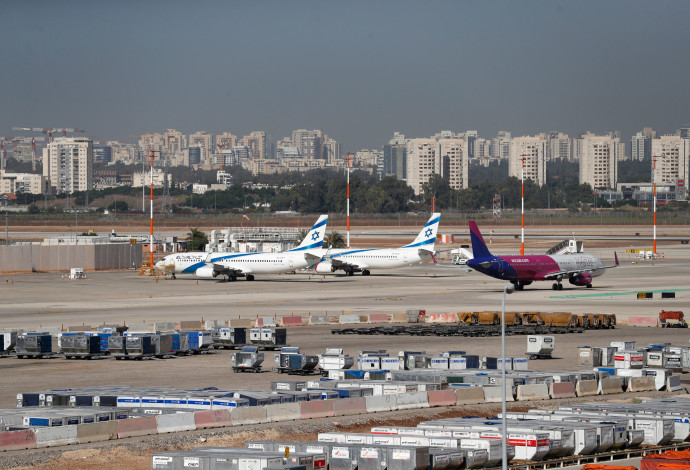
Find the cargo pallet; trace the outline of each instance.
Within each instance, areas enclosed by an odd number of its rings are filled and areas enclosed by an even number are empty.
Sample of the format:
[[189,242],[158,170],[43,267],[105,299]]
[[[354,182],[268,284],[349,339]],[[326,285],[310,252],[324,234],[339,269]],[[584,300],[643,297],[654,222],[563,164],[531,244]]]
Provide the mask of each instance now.
[[257,373],[262,372],[262,367],[260,366],[253,367],[249,367],[233,366],[232,368],[233,372],[250,372]]
[[20,359],[49,359],[58,358],[59,356],[58,354],[54,353],[50,352],[52,353],[25,353],[17,354],[17,358]]
[[127,360],[141,360],[156,357],[152,354],[131,354],[133,355],[125,354],[112,354],[111,356],[118,360],[126,359]]
[[87,360],[108,358],[109,354],[105,352],[97,354],[89,353],[69,353],[67,354],[63,353],[65,359],[73,359],[71,360],[80,359],[87,359]]

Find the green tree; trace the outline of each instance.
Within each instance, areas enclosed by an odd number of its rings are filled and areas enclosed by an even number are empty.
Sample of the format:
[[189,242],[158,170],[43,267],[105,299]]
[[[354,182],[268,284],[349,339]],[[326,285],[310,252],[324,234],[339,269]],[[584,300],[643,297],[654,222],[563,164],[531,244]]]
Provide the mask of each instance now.
[[330,247],[333,248],[346,248],[346,244],[343,235],[337,231],[333,231],[326,235],[324,240],[323,247],[326,248]]
[[188,240],[187,247],[188,251],[202,251],[207,243],[208,245],[208,239],[206,234],[197,228],[190,228],[187,239]]
[[108,210],[113,211],[125,212],[129,210],[128,202],[120,200],[116,200],[108,206]]
[[30,204],[28,208],[29,215],[30,214],[36,214],[40,213],[40,208],[35,204]]

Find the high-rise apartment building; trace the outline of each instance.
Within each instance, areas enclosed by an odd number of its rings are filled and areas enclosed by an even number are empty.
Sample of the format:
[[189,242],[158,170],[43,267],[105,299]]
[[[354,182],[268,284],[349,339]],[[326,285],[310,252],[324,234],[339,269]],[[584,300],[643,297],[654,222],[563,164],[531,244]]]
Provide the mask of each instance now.
[[509,171],[509,175],[513,177],[528,179],[541,186],[546,183],[546,157],[548,146],[548,142],[545,135],[543,134],[536,136],[525,136],[512,138],[510,144]]
[[221,147],[224,149],[230,149],[233,147],[237,146],[238,139],[236,135],[228,132],[224,132],[224,133],[216,135],[215,140],[216,148]]
[[631,159],[634,161],[640,161],[645,159],[645,155],[646,145],[648,139],[644,136],[642,132],[637,132],[631,139]]
[[414,191],[417,196],[422,193],[423,184],[429,181],[430,177],[434,174],[441,174],[441,169],[440,160],[437,156],[438,145],[436,139],[430,138],[417,138],[413,139],[408,139],[406,143],[407,165],[407,183]]
[[324,146],[325,156],[328,165],[333,165],[337,162],[341,160],[341,147],[340,143],[335,140],[331,138],[327,138]]
[[324,158],[324,145],[326,137],[322,130],[311,130],[300,129],[292,131],[292,144],[299,149],[301,155],[308,160]]
[[212,142],[212,136],[204,131],[199,131],[189,136],[189,147],[195,147],[193,146],[202,147],[205,149],[205,155],[202,159],[201,164],[205,165],[210,166],[210,157],[212,153],[213,149]]
[[677,136],[662,136],[652,140],[652,158],[656,160],[656,165],[652,162],[653,181],[658,184],[663,183],[674,184],[681,179],[684,183],[688,183],[690,162],[690,139]]
[[466,145],[466,149],[467,157],[470,159],[476,158],[476,152],[475,148],[476,142],[479,137],[478,135],[478,131],[474,130],[469,130],[465,132]]
[[252,158],[260,158],[262,159],[266,157],[267,149],[267,145],[266,136],[265,132],[261,131],[252,131],[249,135],[242,138],[242,145],[249,148],[251,153]]
[[381,177],[394,176],[400,180],[407,180],[407,167],[406,146],[403,139],[402,143],[393,143],[385,144],[383,148],[383,159]]
[[615,188],[617,181],[617,169],[618,161],[623,158],[625,146],[618,137],[613,137],[613,133],[602,137],[589,133],[585,133],[578,140],[577,147],[580,155],[579,174],[579,180],[580,184],[589,184],[593,190]]
[[187,147],[187,140],[185,135],[180,132],[173,129],[167,129],[163,134],[163,140],[164,150],[168,152],[166,153],[173,154]]
[[438,140],[436,154],[441,166],[441,174],[448,182],[451,188],[456,190],[468,188],[468,182],[469,160],[466,149],[466,143],[464,138],[443,138]]
[[563,133],[554,131],[548,134],[547,161],[560,160],[571,161],[571,140],[568,135]]
[[505,159],[509,158],[510,154],[511,133],[507,131],[498,131],[497,137],[493,138],[491,142],[490,153],[491,157],[497,159]]
[[93,141],[83,137],[75,138],[58,138],[48,144],[43,153],[43,176],[48,179],[50,185],[57,194],[70,193],[89,190],[93,188]]

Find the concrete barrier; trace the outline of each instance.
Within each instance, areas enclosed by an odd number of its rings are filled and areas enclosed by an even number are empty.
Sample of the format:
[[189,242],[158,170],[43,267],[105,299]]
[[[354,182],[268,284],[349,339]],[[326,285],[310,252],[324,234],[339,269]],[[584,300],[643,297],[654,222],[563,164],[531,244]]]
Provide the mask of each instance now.
[[389,319],[387,314],[382,314],[378,313],[380,314],[369,314],[368,318],[368,322],[371,323],[388,323]]
[[309,318],[308,324],[311,325],[326,325],[330,323],[329,318],[327,315],[310,315]]
[[405,313],[393,313],[390,321],[394,323],[407,323],[407,314]]
[[59,446],[74,444],[78,443],[77,425],[66,425],[68,426],[47,427],[35,428],[34,431],[36,442],[36,448],[48,447]]
[[[484,396],[485,402],[490,403],[498,403],[502,402],[502,392],[500,384],[499,386],[483,386]],[[506,401],[510,402],[515,401],[513,394],[513,390],[512,385],[507,384],[505,385],[506,393]]]
[[554,399],[567,398],[576,398],[575,383],[571,382],[562,382],[560,383],[551,383],[549,387],[549,394],[550,398]]
[[537,384],[522,384],[517,386],[517,397],[516,397],[518,401],[535,400],[547,400],[550,398],[548,385],[545,383],[539,383]]
[[0,432],[0,451],[7,451],[29,449],[37,447],[35,433],[31,430],[19,430],[17,431],[10,431]]
[[427,313],[426,318],[426,323],[455,323],[457,320],[457,315],[454,313]]
[[397,403],[396,410],[412,409],[425,408],[429,407],[427,392],[414,392],[410,393],[399,393],[397,396]]
[[609,378],[600,379],[598,389],[599,394],[603,395],[612,394],[619,394],[623,392],[623,377],[609,377]]
[[167,332],[171,332],[176,330],[177,323],[173,322],[154,322],[153,325],[153,331]]
[[158,433],[166,433],[183,431],[196,430],[195,419],[194,412],[183,412],[185,413],[164,414],[156,416],[157,428]]
[[334,417],[335,415],[333,404],[333,400],[314,400],[316,401],[300,402],[300,414],[302,419],[320,418],[329,417]]
[[656,391],[655,378],[652,376],[646,376],[644,377],[629,377],[627,392],[653,391]]
[[284,316],[280,318],[281,325],[285,327],[290,326],[302,326],[303,324],[303,320],[301,316]]
[[679,374],[675,374],[670,376],[666,378],[666,391],[676,391],[681,389],[681,380],[680,382],[681,377]]
[[627,324],[630,326],[653,327],[657,327],[658,325],[657,318],[653,317],[628,317]]
[[457,404],[457,400],[456,393],[452,390],[438,390],[434,391],[427,391],[427,399],[429,407],[448,406],[454,406]]
[[343,324],[357,324],[361,323],[360,316],[356,314],[344,314],[339,316],[339,320],[338,323]]
[[82,424],[77,425],[77,439],[80,444],[112,440],[117,438],[117,421],[106,421],[101,422]]
[[117,420],[117,439],[155,434],[157,433],[157,425],[155,416],[148,417],[142,417],[123,419]]
[[266,409],[262,406],[244,406],[232,409],[230,413],[233,425],[255,424],[268,423]]
[[196,429],[202,429],[232,426],[233,422],[231,418],[231,414],[229,410],[205,410],[203,411],[198,411],[194,412],[194,421]]
[[455,389],[456,399],[457,405],[476,404],[480,403],[484,403],[485,398],[484,395],[484,391],[482,387],[460,387]]
[[228,321],[228,326],[234,328],[248,328],[252,327],[253,323],[253,321],[249,319],[232,319]]
[[193,320],[185,321],[183,320],[178,323],[178,331],[188,331],[203,330],[204,326],[201,320]]
[[333,407],[335,416],[343,416],[361,414],[367,414],[366,403],[366,397],[358,397],[356,398],[344,398],[333,400]]
[[266,412],[266,417],[269,422],[297,420],[301,419],[300,403],[285,403],[281,404],[266,405],[265,408]]
[[577,396],[592,396],[598,394],[598,384],[597,380],[578,380],[575,388]]
[[262,317],[258,317],[255,321],[255,327],[276,327],[276,320],[274,317],[264,316]]
[[397,394],[388,394],[390,395],[370,396],[365,397],[366,403],[366,408],[367,412],[376,412],[391,411],[397,409]]

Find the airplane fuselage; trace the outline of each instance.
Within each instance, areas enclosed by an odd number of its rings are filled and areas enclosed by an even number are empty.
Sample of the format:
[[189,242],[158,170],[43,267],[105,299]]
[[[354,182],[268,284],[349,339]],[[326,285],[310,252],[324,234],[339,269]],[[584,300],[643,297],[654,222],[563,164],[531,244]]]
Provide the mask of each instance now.
[[[601,276],[605,271],[605,265],[601,259],[591,254],[574,254],[570,255],[517,255],[495,256],[471,259],[467,263],[471,268],[490,276],[500,279],[513,282],[518,281],[535,281],[555,279],[554,273],[566,273],[576,271],[585,271],[592,277]],[[570,278],[568,274],[562,274],[560,278]]]
[[213,253],[208,257],[207,261],[210,265],[217,264],[221,264],[225,267],[241,271],[246,274],[277,274],[304,268],[308,265],[303,252],[284,252],[280,253]]
[[[430,252],[416,248],[399,248],[395,249],[369,249],[355,250],[349,249],[330,250],[323,261],[318,264],[315,268],[317,272],[327,272],[341,269],[347,272],[348,270],[361,271],[375,269],[393,269],[413,265],[431,259]],[[346,263],[347,267],[338,267],[338,262]],[[335,269],[331,268],[333,265]]]

